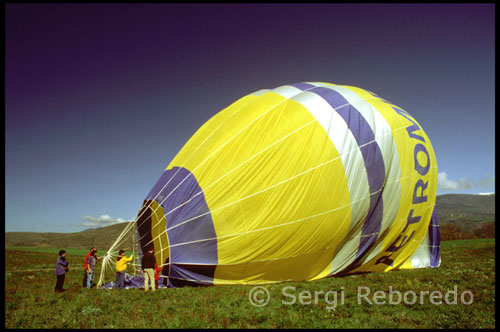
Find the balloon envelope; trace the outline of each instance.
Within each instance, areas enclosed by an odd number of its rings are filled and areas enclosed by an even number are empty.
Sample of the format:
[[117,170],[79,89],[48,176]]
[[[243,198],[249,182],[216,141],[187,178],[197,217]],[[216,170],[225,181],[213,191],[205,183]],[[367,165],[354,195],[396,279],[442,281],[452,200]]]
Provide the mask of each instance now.
[[438,224],[434,209],[437,183],[437,167],[435,155],[429,139],[418,123],[409,113],[372,93],[356,87],[314,82],[285,85],[271,90],[261,90],[243,97],[209,119],[189,140],[170,163],[145,199],[137,220],[138,252],[143,252],[152,245],[169,286],[227,284],[251,284],[298,280],[312,280],[329,276],[359,272],[384,271],[405,268],[437,267],[440,263]]

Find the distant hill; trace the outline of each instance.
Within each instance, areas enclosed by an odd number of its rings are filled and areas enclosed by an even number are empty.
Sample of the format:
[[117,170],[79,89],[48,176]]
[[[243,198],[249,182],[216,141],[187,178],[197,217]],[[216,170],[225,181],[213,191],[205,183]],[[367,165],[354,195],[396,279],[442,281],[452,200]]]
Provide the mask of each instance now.
[[438,195],[436,201],[436,209],[439,223],[443,223],[450,222],[454,223],[473,222],[491,222],[495,221],[495,194],[489,195],[452,194]]
[[[93,246],[102,249],[107,249],[111,246],[129,223],[124,222],[110,226],[92,229],[88,229],[80,232],[70,233],[49,233],[27,232],[5,232],[5,245],[18,246],[51,247],[60,248],[78,248],[87,249]],[[126,239],[132,241],[132,231]]]
[[[59,248],[82,248],[87,249],[93,246],[102,249],[106,249],[110,247],[128,224],[126,223],[115,224],[115,225],[72,233],[47,233],[25,232],[5,232],[5,244],[13,246],[29,246]],[[479,224],[482,222],[491,222],[495,221],[495,195],[446,194],[437,196],[436,203],[439,224],[453,223],[462,225],[471,224],[466,228],[471,228],[475,224]],[[131,231],[126,240],[131,241],[132,233]]]

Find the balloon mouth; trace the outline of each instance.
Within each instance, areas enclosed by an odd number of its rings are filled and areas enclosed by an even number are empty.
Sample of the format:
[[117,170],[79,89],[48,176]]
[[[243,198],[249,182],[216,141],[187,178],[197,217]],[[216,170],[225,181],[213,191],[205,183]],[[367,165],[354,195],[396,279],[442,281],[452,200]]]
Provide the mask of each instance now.
[[212,217],[205,198],[204,193],[193,173],[182,167],[174,167],[164,172],[146,198],[140,211],[137,223],[138,237],[138,253],[145,253],[151,245],[154,245],[155,256],[160,260],[162,268],[162,274],[167,282],[167,287],[177,287],[185,285],[206,285],[213,284],[215,269],[218,262],[217,247],[217,239]]

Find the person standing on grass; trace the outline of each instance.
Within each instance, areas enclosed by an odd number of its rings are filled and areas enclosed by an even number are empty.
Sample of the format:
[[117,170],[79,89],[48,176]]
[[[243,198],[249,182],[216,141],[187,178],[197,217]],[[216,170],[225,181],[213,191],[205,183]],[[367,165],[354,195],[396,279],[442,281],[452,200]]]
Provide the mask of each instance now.
[[155,273],[156,259],[153,252],[154,251],[153,246],[151,246],[148,252],[146,252],[142,258],[141,264],[142,270],[144,277],[144,285],[145,291],[147,291],[149,282],[150,282],[152,291],[154,292],[155,290],[155,276],[154,278]]
[[133,254],[128,257],[124,257],[125,250],[121,249],[117,258],[116,263],[116,279],[114,288],[116,288],[123,289],[124,287],[125,275],[127,267],[127,262],[131,262],[133,258]]
[[155,277],[154,275],[155,281],[155,287],[158,288],[159,288],[159,274],[162,270],[162,268],[158,268],[158,266],[156,262],[155,263]]
[[60,250],[59,252],[59,256],[56,263],[56,272],[57,280],[55,288],[55,292],[64,292],[63,286],[65,278],[65,274],[69,271],[69,263],[66,259],[66,251],[64,250]]
[[92,253],[95,249],[95,247],[91,247],[90,250],[87,255],[84,262],[84,276],[82,284],[82,285],[85,289],[87,286],[87,274],[88,276],[87,262],[89,258],[92,254]]
[[87,261],[87,274],[88,272],[87,281],[87,288],[91,288],[93,286],[94,276],[95,266],[97,262],[97,251],[98,250],[94,249],[89,257]]

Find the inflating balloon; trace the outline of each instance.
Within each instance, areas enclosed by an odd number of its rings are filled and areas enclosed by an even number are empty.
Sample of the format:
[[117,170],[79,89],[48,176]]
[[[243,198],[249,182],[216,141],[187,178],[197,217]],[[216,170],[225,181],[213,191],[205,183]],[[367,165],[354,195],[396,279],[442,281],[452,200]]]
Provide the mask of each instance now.
[[158,263],[169,287],[185,285],[252,284],[299,280],[312,280],[330,276],[360,272],[385,271],[408,268],[436,267],[440,265],[439,230],[434,209],[437,183],[437,168],[435,155],[429,139],[419,124],[409,113],[368,91],[354,87],[315,82],[290,84],[270,90],[261,90],[241,98],[208,120],[189,140],[170,163],[145,199],[136,221],[138,256],[153,244]]

